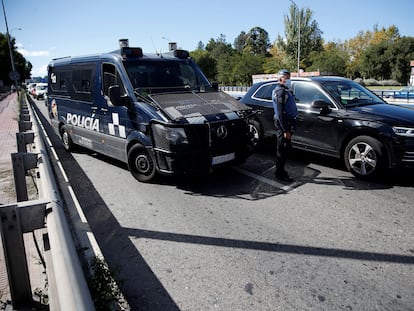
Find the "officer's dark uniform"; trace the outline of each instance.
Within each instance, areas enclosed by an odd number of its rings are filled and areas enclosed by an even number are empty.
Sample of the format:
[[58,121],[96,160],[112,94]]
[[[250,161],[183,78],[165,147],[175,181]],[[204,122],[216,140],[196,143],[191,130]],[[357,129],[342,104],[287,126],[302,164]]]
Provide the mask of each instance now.
[[291,148],[291,140],[284,137],[284,132],[289,132],[293,133],[295,129],[297,110],[294,96],[291,90],[282,84],[278,84],[274,90],[272,95],[274,110],[274,121],[277,131],[277,143],[276,166],[275,177],[284,181],[292,181],[293,179],[289,177],[285,169],[285,163]]

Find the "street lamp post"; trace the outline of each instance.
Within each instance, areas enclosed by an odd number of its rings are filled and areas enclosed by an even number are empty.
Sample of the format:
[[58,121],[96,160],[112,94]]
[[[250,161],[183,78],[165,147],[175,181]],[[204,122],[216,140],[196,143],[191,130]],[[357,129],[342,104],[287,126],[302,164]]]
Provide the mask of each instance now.
[[13,59],[13,54],[10,37],[6,15],[4,4],[4,1],[2,0],[2,5],[5,21],[7,38],[10,56],[11,64],[12,68],[11,79],[14,80],[15,84],[16,91],[18,91],[18,85],[19,75],[15,68],[14,57]]
[[293,0],[290,0],[294,6],[295,6],[297,11],[298,27],[298,43],[297,60],[297,75],[300,76],[300,40],[301,34],[300,36],[301,26],[301,19],[299,7],[297,5]]

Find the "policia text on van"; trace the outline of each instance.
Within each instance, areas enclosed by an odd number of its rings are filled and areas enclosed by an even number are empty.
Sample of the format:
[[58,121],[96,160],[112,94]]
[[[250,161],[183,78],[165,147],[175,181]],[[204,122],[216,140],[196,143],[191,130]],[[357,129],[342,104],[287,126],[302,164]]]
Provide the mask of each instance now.
[[81,57],[68,57],[54,60],[49,64],[48,71],[49,94],[48,99],[49,113],[53,127],[61,136],[66,150],[72,150],[74,143],[128,163],[129,168],[134,177],[140,181],[150,181],[158,174],[207,174],[216,166],[244,160],[252,151],[248,130],[248,119],[251,113],[250,108],[217,89],[206,78],[199,68],[191,59],[187,51],[174,49],[164,54],[143,54],[142,49],[129,47],[123,40],[120,50],[105,54]]

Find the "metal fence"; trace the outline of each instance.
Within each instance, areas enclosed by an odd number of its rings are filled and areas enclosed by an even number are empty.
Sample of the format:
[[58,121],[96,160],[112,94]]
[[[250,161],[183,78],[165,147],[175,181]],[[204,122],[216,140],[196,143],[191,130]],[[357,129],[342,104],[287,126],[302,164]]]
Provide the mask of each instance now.
[[[49,285],[48,289],[49,305],[49,310],[95,310],[94,306],[69,227],[64,214],[62,201],[60,197],[54,176],[38,124],[40,125],[31,108],[27,105],[25,96],[22,94],[19,99],[20,106],[19,125],[19,131],[16,135],[18,152],[11,154],[14,174],[17,203],[6,205],[0,207],[0,225],[13,309],[36,308],[38,303],[34,301],[31,289],[28,264],[27,264],[23,234],[42,228],[48,228],[43,236],[43,247],[45,251],[45,265]],[[36,185],[39,194],[37,199],[29,200],[26,180],[26,176],[29,170],[35,170]]]
[[[407,92],[402,95],[399,91],[391,90],[381,90],[371,89],[371,91],[380,97],[387,101],[391,103],[410,103],[408,104],[414,103],[414,92]],[[238,99],[244,96],[244,94],[248,91],[250,87],[246,86],[220,86],[219,88],[223,91]]]

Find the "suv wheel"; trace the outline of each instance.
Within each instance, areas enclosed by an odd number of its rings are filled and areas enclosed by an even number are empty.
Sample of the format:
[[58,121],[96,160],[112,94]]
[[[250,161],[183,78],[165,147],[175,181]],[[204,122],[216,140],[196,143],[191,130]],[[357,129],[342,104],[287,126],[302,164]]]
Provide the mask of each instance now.
[[146,149],[141,145],[137,144],[130,149],[128,153],[128,166],[130,171],[134,178],[141,182],[148,182],[154,179],[156,175],[156,171],[154,159]]
[[355,176],[361,178],[369,178],[378,175],[384,165],[385,159],[383,153],[384,148],[382,143],[378,140],[372,137],[366,136],[358,136],[350,141],[345,149],[344,158],[347,169]]

